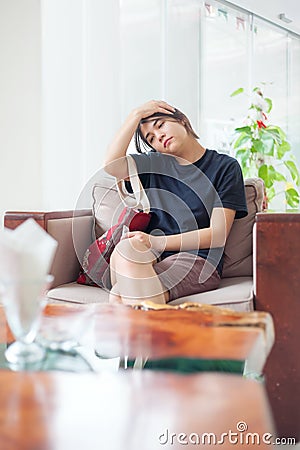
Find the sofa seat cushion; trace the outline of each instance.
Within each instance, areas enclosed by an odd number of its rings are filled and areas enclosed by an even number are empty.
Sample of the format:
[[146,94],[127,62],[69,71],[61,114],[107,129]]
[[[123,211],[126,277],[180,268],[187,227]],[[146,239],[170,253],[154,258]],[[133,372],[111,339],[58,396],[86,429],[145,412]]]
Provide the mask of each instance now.
[[[211,291],[180,298],[170,302],[170,305],[177,305],[186,302],[195,302],[203,304],[217,305],[223,307],[232,309],[236,311],[253,311],[253,281],[252,277],[235,277],[222,279],[219,289]],[[77,284],[75,281],[55,288],[48,292],[48,296],[49,300],[57,300],[65,302],[82,303],[103,303],[108,302],[108,292],[101,288]]]
[[57,300],[65,302],[80,303],[88,304],[91,303],[107,303],[108,301],[109,295],[107,291],[101,288],[85,285],[81,285],[76,282],[73,282],[62,285],[50,290],[47,295],[49,300]]
[[218,306],[232,309],[241,312],[253,311],[253,277],[233,277],[231,278],[224,278],[221,280],[219,288],[214,290],[180,298],[174,300],[169,303],[171,305],[177,305],[186,302],[193,302]]

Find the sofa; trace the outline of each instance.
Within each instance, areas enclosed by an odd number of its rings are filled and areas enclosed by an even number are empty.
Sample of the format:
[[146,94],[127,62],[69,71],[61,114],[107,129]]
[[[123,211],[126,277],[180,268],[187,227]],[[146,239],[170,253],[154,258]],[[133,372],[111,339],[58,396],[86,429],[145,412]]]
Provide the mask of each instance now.
[[[109,228],[117,220],[119,213],[123,207],[117,191],[114,178],[105,173],[89,187],[92,207],[88,209],[77,208],[73,211],[45,212],[5,212],[4,222],[5,226],[12,229],[31,216],[51,235],[58,241],[58,249],[52,265],[51,273],[55,276],[52,288],[48,293],[48,297],[52,302],[91,303],[102,303],[108,301],[108,292],[100,287],[79,284],[76,282],[86,250],[92,242]],[[180,298],[169,303],[173,306],[185,302],[196,302],[202,304],[216,305],[228,308],[241,312],[253,311],[253,227],[256,214],[262,210],[264,191],[263,181],[258,178],[245,179],[245,187],[248,210],[248,215],[244,218],[234,221],[224,251],[224,263],[222,279],[219,288],[211,291]]]

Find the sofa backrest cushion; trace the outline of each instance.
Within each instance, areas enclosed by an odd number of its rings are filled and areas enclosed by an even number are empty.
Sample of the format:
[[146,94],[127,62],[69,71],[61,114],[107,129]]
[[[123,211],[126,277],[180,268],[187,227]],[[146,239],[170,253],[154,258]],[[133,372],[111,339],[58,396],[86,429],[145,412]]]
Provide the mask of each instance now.
[[120,214],[124,206],[119,196],[116,185],[116,178],[107,175],[94,185],[92,190],[93,204],[93,214],[95,218],[95,237],[98,238],[112,226],[117,223]]
[[223,278],[239,276],[252,276],[253,272],[252,256],[253,250],[253,240],[252,235],[255,218],[256,213],[262,211],[264,192],[264,185],[262,180],[258,178],[245,179],[245,189],[248,211],[248,215],[245,217],[240,219],[236,219],[233,224],[225,246],[224,253]]
[[[248,215],[244,218],[235,220],[225,246],[224,253],[223,277],[246,276],[251,276],[253,272],[252,263],[252,232],[256,213],[262,210],[264,188],[263,181],[258,178],[250,178],[245,180],[245,189],[248,211]],[[108,175],[93,186],[92,197],[93,195],[93,212],[95,219],[95,237],[99,237],[113,225],[116,223],[123,207],[116,186],[115,178]]]

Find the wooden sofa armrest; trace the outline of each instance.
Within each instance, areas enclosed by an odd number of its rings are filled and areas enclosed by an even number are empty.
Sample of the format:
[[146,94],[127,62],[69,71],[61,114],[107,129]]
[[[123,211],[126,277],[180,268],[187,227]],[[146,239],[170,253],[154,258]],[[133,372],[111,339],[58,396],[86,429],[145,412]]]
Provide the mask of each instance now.
[[75,281],[79,273],[82,259],[85,252],[93,240],[93,229],[94,219],[92,214],[92,210],[83,210],[71,211],[41,212],[25,212],[9,211],[4,214],[4,226],[11,229],[15,228],[27,219],[32,218],[48,233],[57,240],[58,246],[50,272],[54,277],[53,288],[59,285]]
[[61,219],[77,217],[86,216],[92,216],[92,210],[88,209],[83,210],[71,210],[63,211],[41,212],[36,212],[32,211],[28,212],[20,211],[9,211],[5,212],[4,217],[4,226],[10,229],[14,229],[27,219],[32,218],[45,230],[47,231],[47,225],[49,220],[54,219]]

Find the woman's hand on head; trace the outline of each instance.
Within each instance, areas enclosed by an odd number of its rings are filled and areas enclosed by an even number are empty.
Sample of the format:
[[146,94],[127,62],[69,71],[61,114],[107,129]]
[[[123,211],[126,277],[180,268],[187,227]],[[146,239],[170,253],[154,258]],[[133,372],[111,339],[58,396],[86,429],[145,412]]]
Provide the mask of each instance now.
[[170,114],[174,113],[176,109],[167,103],[163,101],[151,100],[142,105],[134,110],[134,113],[138,115],[139,119],[140,120],[148,117],[156,113]]
[[175,111],[175,108],[163,101],[159,101],[151,100],[132,111],[128,116],[108,147],[108,153],[104,162],[106,171],[120,180],[128,177],[128,169],[125,157],[128,148],[140,121],[144,118],[148,117],[156,113],[160,113],[172,115]]

